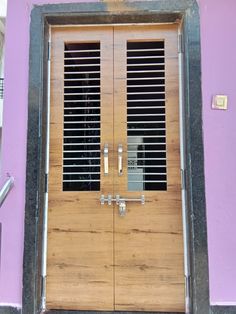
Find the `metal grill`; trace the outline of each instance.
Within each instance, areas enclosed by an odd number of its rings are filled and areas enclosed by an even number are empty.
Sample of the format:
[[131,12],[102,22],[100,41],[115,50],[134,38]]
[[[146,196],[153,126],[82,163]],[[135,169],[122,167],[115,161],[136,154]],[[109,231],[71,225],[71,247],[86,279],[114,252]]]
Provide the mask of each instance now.
[[132,191],[151,190],[167,190],[166,147],[166,133],[165,110],[165,60],[164,41],[146,41],[144,42],[127,42],[127,126],[128,148],[128,190]]
[[4,79],[2,78],[0,78],[0,99],[3,99],[4,89]]
[[100,43],[77,43],[75,44],[65,44],[64,67],[64,138],[63,161],[63,191],[100,191]]

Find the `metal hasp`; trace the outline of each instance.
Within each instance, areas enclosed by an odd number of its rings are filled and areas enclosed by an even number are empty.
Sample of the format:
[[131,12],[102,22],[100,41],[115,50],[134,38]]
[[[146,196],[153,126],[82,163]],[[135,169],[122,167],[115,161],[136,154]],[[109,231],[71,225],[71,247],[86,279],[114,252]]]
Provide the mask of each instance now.
[[0,207],[2,206],[7,196],[12,188],[14,184],[14,179],[13,177],[9,177],[0,191]]
[[109,169],[109,164],[108,155],[109,153],[108,144],[105,144],[104,147],[104,175],[108,175]]
[[123,162],[122,158],[123,150],[122,144],[119,144],[118,147],[118,174],[120,177],[123,173]]
[[106,199],[104,195],[101,195],[100,199],[101,205],[103,205],[107,202],[108,205],[111,205],[113,201],[114,202],[119,206],[119,214],[121,217],[125,216],[126,212],[126,202],[141,202],[142,205],[146,204],[145,203],[145,196],[143,195],[142,194],[140,198],[123,198],[119,196],[121,195],[116,195],[116,197],[114,198],[111,197],[113,196],[109,194],[107,198]]

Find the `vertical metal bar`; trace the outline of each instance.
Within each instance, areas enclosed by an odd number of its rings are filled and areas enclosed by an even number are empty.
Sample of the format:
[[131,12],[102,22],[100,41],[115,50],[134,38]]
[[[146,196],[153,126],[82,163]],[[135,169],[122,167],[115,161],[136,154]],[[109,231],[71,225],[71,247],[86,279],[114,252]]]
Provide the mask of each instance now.
[[118,147],[118,175],[121,176],[123,175],[123,162],[122,158],[123,150],[122,144],[119,144]]
[[189,229],[188,222],[187,205],[186,176],[185,177],[186,171],[186,160],[185,151],[186,153],[185,144],[185,131],[184,118],[185,114],[184,103],[184,94],[183,63],[183,41],[182,26],[180,25],[178,32],[178,37],[181,42],[179,42],[179,52],[178,56],[179,60],[179,96],[180,118],[180,150],[182,182],[185,182],[182,186],[182,206],[183,228],[184,254],[184,262],[185,284],[185,302],[186,314],[189,314],[191,310],[190,289],[190,261],[189,238]]
[[104,175],[108,175],[109,171],[109,151],[108,144],[105,144],[104,147]]
[[[45,183],[46,187],[45,191],[45,195],[43,215],[43,222],[42,249],[42,263],[41,267],[42,285],[42,296],[41,306],[42,310],[46,310],[46,286],[47,264],[47,240],[48,218],[48,180],[46,180]],[[49,171],[49,153],[50,131],[50,87],[51,65],[51,26],[49,26],[49,34],[48,51],[48,55],[47,84],[47,122],[46,149],[46,156],[45,171],[45,175],[48,179]]]
[[7,180],[3,186],[0,191],[0,209],[3,204],[5,200],[8,195],[14,184],[14,178],[9,176]]

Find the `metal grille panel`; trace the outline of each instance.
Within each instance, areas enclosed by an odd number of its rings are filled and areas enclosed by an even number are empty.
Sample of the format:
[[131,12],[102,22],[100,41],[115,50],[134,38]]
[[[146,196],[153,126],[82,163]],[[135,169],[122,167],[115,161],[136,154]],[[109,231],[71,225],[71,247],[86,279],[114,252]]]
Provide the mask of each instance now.
[[63,191],[99,191],[100,189],[100,92],[100,43],[77,43],[75,44],[66,44],[64,58],[64,137],[63,160]]
[[167,190],[166,149],[165,93],[165,58],[164,41],[144,41],[142,42],[127,42],[127,119],[128,155],[128,190],[132,191],[151,190]]

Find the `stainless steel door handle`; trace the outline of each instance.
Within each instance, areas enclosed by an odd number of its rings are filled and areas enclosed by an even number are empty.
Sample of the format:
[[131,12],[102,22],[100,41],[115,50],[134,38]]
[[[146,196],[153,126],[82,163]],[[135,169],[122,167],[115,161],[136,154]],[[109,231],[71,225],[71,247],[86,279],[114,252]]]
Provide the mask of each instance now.
[[122,144],[119,144],[118,147],[118,174],[120,177],[123,173],[123,158],[122,160],[123,149]]
[[105,144],[104,147],[104,175],[108,175],[109,171],[109,153],[108,144]]

